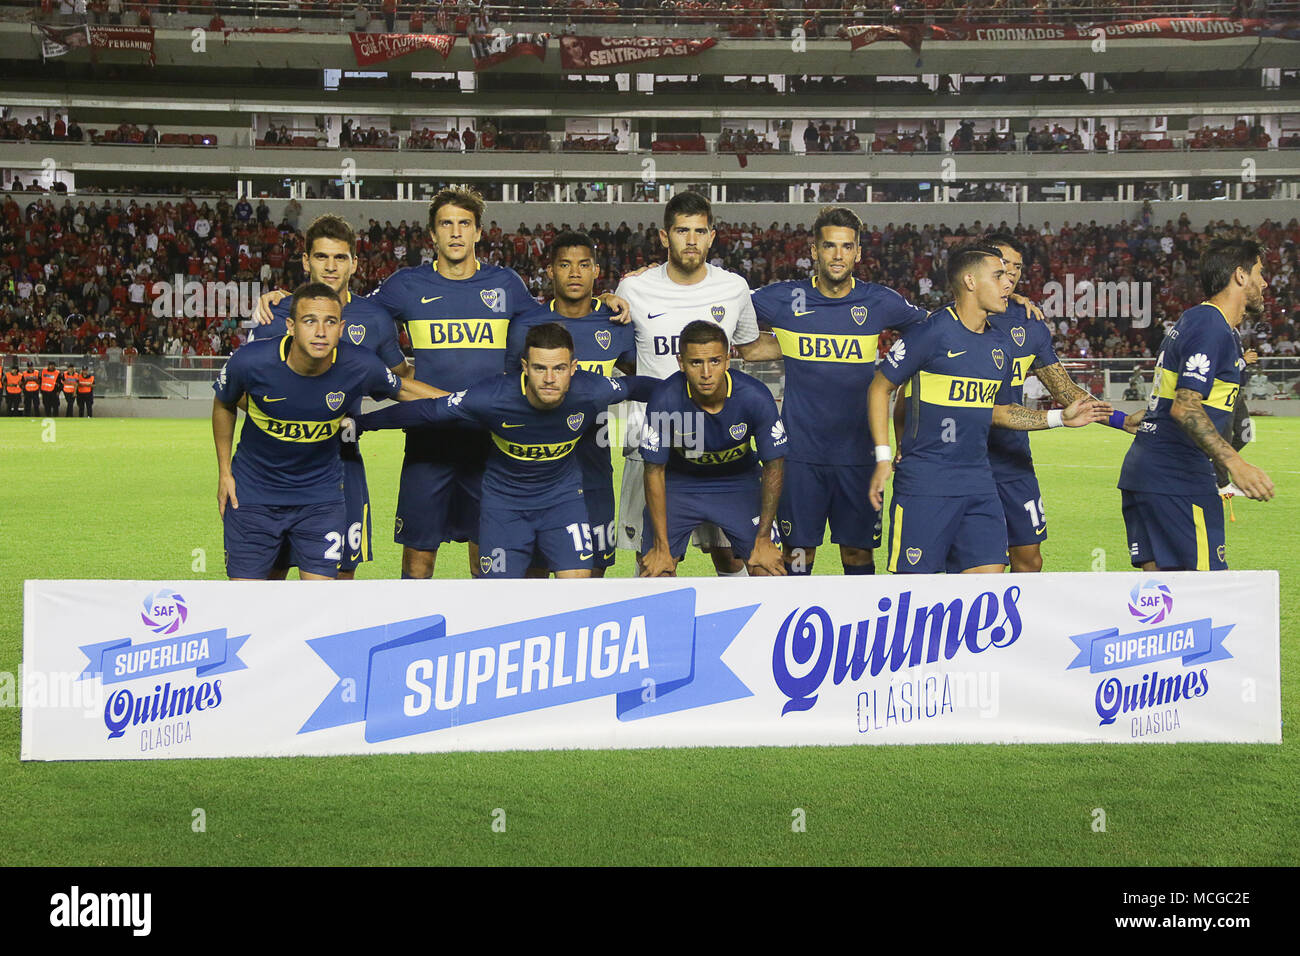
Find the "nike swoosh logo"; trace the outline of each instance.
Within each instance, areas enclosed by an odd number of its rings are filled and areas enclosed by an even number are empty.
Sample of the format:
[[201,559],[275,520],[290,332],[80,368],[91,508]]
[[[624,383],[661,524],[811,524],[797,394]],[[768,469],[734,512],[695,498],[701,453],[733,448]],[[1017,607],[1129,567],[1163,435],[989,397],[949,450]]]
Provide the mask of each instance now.
[[578,559],[581,560],[587,560],[593,557],[592,553],[579,554]]
[[503,428],[507,428],[524,427],[528,423],[512,424],[508,424],[502,421],[501,426]]
[[616,552],[614,551],[610,551],[601,554],[602,559],[608,559],[614,557]]
[[655,319],[667,313],[665,311],[660,313],[648,314],[647,319]]
[[1043,528],[1035,528],[1035,534],[1038,535],[1044,534],[1046,530],[1044,526]]
[[427,298],[421,297],[421,303],[425,304],[436,301],[442,298],[442,295],[437,297]]
[[961,355],[966,354],[966,350],[955,352],[950,350],[946,353],[948,358],[953,358]]
[[350,555],[350,561],[355,562],[359,562],[361,557],[360,553],[355,553]]
[[262,401],[267,403],[274,402],[282,401],[287,399],[287,397],[275,398],[263,397]]
[[809,314],[813,314],[816,310],[809,310],[805,311],[795,311],[794,314],[797,317],[801,317]]

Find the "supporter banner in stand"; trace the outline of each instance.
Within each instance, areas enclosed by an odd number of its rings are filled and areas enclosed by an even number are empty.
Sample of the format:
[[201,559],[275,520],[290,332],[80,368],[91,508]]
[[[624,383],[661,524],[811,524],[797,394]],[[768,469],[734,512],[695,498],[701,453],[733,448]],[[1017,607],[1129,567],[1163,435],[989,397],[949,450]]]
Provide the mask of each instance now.
[[1197,40],[1210,40],[1249,36],[1300,39],[1300,23],[1286,21],[1246,20],[1218,17],[1163,18],[1078,24],[954,24],[909,26],[859,25],[841,28],[839,35],[850,40],[852,51],[881,40],[898,40],[919,53],[922,41],[982,41],[986,42],[1029,41],[1092,41],[1102,36],[1113,39],[1136,38]]
[[1281,742],[1278,573],[1264,572],[1003,575],[482,582],[478,581],[232,582],[27,581],[25,590],[21,757],[32,760],[314,755],[475,750],[689,746],[1067,742]]
[[716,45],[715,37],[696,40],[672,38],[584,36],[564,36],[560,38],[562,68],[570,69],[603,68],[661,58],[694,56]]
[[394,59],[418,50],[431,49],[440,54],[444,59],[448,57],[455,43],[455,36],[444,34],[373,34],[351,32],[350,37],[357,65],[364,67]]
[[155,62],[155,36],[153,27],[97,26],[93,26],[89,28],[91,50],[134,50],[148,53],[151,65]]
[[65,27],[54,27],[38,24],[41,37],[43,60],[65,55],[75,48],[84,48],[89,46],[90,40],[88,26]]
[[525,55],[533,55],[544,61],[550,33],[521,33],[509,34],[502,31],[477,35],[470,40],[475,70],[485,70],[508,60]]

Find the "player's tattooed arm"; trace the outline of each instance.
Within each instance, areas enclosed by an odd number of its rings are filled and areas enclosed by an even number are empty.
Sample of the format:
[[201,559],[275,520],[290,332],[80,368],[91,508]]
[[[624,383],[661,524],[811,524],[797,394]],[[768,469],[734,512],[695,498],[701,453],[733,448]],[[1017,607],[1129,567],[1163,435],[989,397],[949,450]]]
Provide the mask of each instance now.
[[1031,370],[1049,392],[1055,402],[1066,407],[1080,398],[1090,398],[1089,392],[1074,383],[1060,362],[1044,366],[1035,364]]
[[647,461],[644,468],[645,497],[652,527],[643,529],[643,544],[645,534],[652,534],[653,544],[645,555],[640,574],[646,577],[675,576],[676,560],[670,552],[668,544],[666,506],[666,474],[664,465]]
[[1203,395],[1193,389],[1178,388],[1170,410],[1171,417],[1207,456],[1227,470],[1232,481],[1247,497],[1258,500],[1267,500],[1274,496],[1274,486],[1264,471],[1245,461],[1213,425],[1203,407]]
[[785,575],[785,570],[780,550],[771,539],[772,526],[783,486],[784,458],[779,458],[764,462],[762,469],[760,516],[754,544],[748,565],[756,575]]
[[227,504],[238,510],[236,487],[231,468],[233,439],[237,417],[237,406],[226,404],[219,399],[214,398],[212,417],[212,426],[219,473],[218,494],[217,492],[219,514],[223,517]]
[[737,346],[738,353],[745,361],[750,362],[778,360],[784,358],[781,348],[773,334],[766,332],[760,332],[758,339],[746,344]]
[[[1028,431],[1050,428],[1050,412],[1029,409],[1017,404],[994,405],[992,420],[993,425],[1013,430]],[[1060,412],[1062,419],[1060,423],[1068,427],[1078,427],[1094,422],[1106,420],[1112,410],[1109,404],[1095,401],[1088,395],[1077,399]]]

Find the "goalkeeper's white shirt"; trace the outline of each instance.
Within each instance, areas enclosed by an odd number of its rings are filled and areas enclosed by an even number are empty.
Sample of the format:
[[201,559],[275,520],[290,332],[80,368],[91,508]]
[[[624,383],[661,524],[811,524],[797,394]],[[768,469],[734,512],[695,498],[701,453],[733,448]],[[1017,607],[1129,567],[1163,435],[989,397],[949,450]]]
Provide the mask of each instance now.
[[[689,285],[675,283],[668,275],[665,263],[621,281],[615,293],[629,302],[637,350],[637,375],[665,379],[678,371],[678,340],[684,328],[692,321],[701,320],[716,324],[725,332],[731,345],[745,345],[758,340],[759,331],[748,285],[743,276],[705,264],[705,279]],[[639,443],[645,407],[644,403],[628,403],[627,447],[635,449]]]

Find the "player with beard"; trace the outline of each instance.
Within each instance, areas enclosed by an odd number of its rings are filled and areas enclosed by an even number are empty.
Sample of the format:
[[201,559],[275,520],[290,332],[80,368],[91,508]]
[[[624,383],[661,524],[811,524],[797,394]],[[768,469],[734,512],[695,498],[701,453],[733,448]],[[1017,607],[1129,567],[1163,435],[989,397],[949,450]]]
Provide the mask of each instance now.
[[1266,473],[1245,461],[1221,433],[1230,428],[1245,362],[1236,330],[1248,314],[1253,319],[1262,313],[1265,282],[1259,244],[1248,240],[1213,240],[1201,258],[1199,274],[1206,301],[1185,311],[1163,341],[1157,359],[1151,397],[1118,478],[1132,565],[1145,570],[1221,570],[1227,568],[1222,501],[1217,492],[1214,464],[1220,464],[1244,496],[1265,502],[1274,496],[1274,486]]

